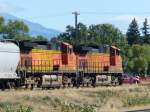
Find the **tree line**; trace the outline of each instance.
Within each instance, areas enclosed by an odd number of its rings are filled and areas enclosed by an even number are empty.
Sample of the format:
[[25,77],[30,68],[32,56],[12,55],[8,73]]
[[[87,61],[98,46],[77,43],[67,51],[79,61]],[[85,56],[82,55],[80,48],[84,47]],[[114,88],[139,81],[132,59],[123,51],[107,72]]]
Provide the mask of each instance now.
[[68,25],[66,28],[66,31],[58,36],[57,38],[53,38],[52,41],[54,41],[58,40],[68,42],[74,45],[94,45],[98,46],[102,44],[105,44],[114,45],[120,48],[121,50],[121,54],[123,58],[123,64],[124,72],[132,74],[145,75],[150,74],[150,36],[149,29],[150,31],[147,18],[143,23],[143,24],[142,28],[139,28],[138,24],[135,18],[134,18],[131,23],[130,23],[127,31],[126,34],[123,34],[119,29],[114,26],[110,24],[99,24],[87,26],[82,23],[79,23],[77,27],[77,32],[76,34],[76,29],[72,26]]
[[36,41],[47,40],[46,37],[40,36],[42,35],[34,36],[30,35],[29,31],[31,30],[29,28],[23,21],[19,20],[14,20],[4,21],[6,20],[2,17],[0,17],[0,38],[3,39],[8,39],[23,40]]
[[123,61],[124,66],[124,70],[127,72],[135,74],[146,75],[150,74],[150,32],[150,28],[148,24],[148,20],[146,19],[144,20],[142,28],[139,28],[139,26],[135,18],[134,18],[130,24],[126,34],[128,45],[128,46],[125,51],[123,55],[124,59]]

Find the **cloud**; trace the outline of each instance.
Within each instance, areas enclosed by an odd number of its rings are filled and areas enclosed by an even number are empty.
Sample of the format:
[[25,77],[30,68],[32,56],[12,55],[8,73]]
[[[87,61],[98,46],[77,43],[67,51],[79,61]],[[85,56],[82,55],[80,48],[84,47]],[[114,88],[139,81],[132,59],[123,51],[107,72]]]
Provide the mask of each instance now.
[[9,3],[5,2],[0,2],[0,13],[4,13],[17,12],[24,10],[23,8],[19,7]]

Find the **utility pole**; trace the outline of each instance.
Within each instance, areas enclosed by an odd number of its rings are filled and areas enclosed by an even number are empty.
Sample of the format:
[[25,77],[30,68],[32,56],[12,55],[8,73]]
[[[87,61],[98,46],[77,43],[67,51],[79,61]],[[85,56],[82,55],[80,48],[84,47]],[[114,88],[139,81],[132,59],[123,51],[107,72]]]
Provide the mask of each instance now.
[[[76,11],[71,13],[75,15],[75,40],[77,40],[78,34],[78,15],[80,15],[80,13],[79,13]],[[76,42],[75,41],[75,43],[76,43]]]
[[80,15],[80,13],[79,13],[76,11],[71,13],[75,15],[75,29],[77,29],[78,19],[78,15]]

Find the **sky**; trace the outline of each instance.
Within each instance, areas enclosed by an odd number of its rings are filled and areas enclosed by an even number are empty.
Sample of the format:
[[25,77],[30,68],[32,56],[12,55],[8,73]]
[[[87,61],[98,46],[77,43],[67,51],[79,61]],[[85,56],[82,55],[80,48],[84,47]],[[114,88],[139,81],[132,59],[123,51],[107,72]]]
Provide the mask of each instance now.
[[38,23],[48,28],[52,28],[61,31],[65,31],[65,27],[68,25],[74,25],[74,16],[71,12],[77,11],[81,14],[78,17],[78,21],[83,23],[87,25],[96,24],[108,23],[112,24],[116,27],[118,28],[124,33],[126,32],[129,24],[132,20],[135,17],[138,22],[140,28],[145,18],[148,18],[149,22],[150,20],[150,0],[0,0],[0,13],[6,13],[11,14],[20,18],[28,20],[34,22]]

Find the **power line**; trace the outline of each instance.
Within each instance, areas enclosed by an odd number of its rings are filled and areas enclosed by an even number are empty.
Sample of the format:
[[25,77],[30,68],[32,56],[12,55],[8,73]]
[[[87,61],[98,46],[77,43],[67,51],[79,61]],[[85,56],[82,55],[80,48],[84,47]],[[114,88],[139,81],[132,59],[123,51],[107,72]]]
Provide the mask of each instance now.
[[[131,12],[121,11],[123,12],[118,12],[106,11],[102,12],[98,11],[88,11],[84,12],[86,11],[81,11],[82,14],[87,15],[126,15],[124,14],[129,15],[131,14],[134,15],[132,14],[137,15],[141,15],[145,14],[146,15],[150,15],[150,12],[146,11],[148,12],[136,12],[138,11]],[[29,17],[29,19],[44,19],[42,18],[49,19],[54,19],[60,17],[70,16],[70,13],[72,12],[64,12],[66,13],[61,13],[49,14],[42,16]],[[73,13],[75,13],[74,11]]]
[[83,14],[89,14],[98,15],[102,14],[107,15],[112,15],[125,14],[139,14],[137,15],[142,14],[150,14],[150,12],[146,12],[148,11],[144,12],[134,12],[136,11],[132,12],[125,12],[127,11],[117,12],[108,11],[102,12],[94,12],[96,11],[92,12],[93,11],[89,12],[91,11],[87,12],[80,12]]
[[47,19],[54,18],[68,16],[70,16],[70,11],[69,13],[67,12],[68,13],[64,13],[54,14],[49,14],[42,16],[38,16],[30,17],[30,19],[38,19],[43,18],[41,19],[45,18],[49,18]]

